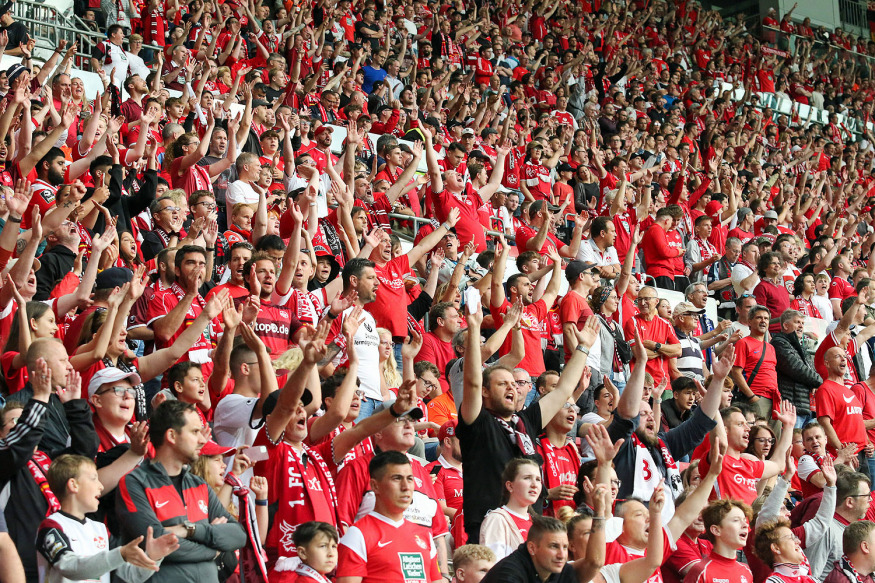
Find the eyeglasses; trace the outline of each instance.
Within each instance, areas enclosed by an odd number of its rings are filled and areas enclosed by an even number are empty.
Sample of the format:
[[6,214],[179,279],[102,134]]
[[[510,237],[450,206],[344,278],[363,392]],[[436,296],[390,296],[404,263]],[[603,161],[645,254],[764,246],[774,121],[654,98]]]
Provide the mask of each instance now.
[[170,206],[162,208],[160,212],[166,211],[175,212],[179,212],[181,209],[179,207],[171,206]]
[[872,493],[871,492],[869,493],[853,495],[849,495],[848,497],[859,497],[870,498],[872,497]]
[[753,440],[761,444],[765,444],[767,443],[771,445],[775,444],[775,438],[768,438],[758,437]]
[[435,390],[433,389],[437,388],[437,384],[419,377],[418,381],[419,380],[422,381],[425,386],[430,390]]
[[103,390],[94,394],[100,395],[107,394],[105,393],[113,392],[116,396],[124,398],[124,397],[129,396],[132,398],[136,398],[136,389],[131,387],[115,386]]
[[797,544],[801,544],[801,539],[794,534],[789,534],[778,538],[777,541],[785,540],[791,540]]
[[213,210],[217,208],[217,206],[215,203],[205,202],[200,202],[196,204],[205,206],[208,210]]
[[562,409],[570,409],[574,411],[575,413],[579,413],[580,409],[576,404],[567,402],[563,404]]
[[622,483],[623,482],[619,479],[613,479],[610,481],[611,485],[615,486],[619,489],[621,487]]
[[653,300],[657,300],[660,298],[654,297],[639,297],[635,299],[636,303],[640,303]]
[[405,415],[394,420],[395,423],[404,424],[408,423],[413,424],[415,423],[414,419],[413,419],[409,416]]
[[530,385],[533,383],[529,380],[516,380],[515,383],[519,386],[525,386]]

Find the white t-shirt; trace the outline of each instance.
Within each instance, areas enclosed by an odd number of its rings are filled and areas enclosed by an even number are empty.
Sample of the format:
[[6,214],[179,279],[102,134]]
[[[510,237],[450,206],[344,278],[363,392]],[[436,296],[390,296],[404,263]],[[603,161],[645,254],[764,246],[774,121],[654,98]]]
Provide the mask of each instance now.
[[759,282],[759,278],[757,277],[753,285],[748,289],[743,288],[741,285],[742,280],[743,280],[755,272],[745,265],[739,262],[732,268],[731,279],[736,296],[741,296],[746,294],[750,295]]
[[[606,420],[594,412],[583,414],[580,420],[582,424],[600,424]],[[592,449],[588,442],[585,439],[581,439],[581,458],[585,460],[594,459],[595,457]]]
[[811,300],[814,305],[826,321],[830,321],[834,320],[833,309],[830,299],[824,295],[813,294]]
[[[360,325],[354,337],[356,355],[359,361],[358,370],[358,376],[360,383],[360,387],[366,398],[382,401],[380,377],[379,348],[379,336],[376,323],[370,312],[363,311]],[[336,367],[347,359],[345,351],[338,354],[333,361]],[[354,308],[351,307],[344,311],[339,319],[341,328],[344,320]]]
[[257,204],[259,200],[259,195],[249,183],[239,180],[230,183],[226,192],[226,203],[229,209],[235,204],[240,203],[253,204]]

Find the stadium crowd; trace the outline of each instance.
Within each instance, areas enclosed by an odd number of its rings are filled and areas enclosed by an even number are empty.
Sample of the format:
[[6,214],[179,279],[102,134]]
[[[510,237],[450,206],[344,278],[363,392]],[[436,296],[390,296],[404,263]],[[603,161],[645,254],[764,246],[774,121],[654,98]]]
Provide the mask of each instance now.
[[[875,44],[769,12],[762,37],[690,0],[539,1],[325,0],[269,4],[261,0],[76,1],[76,12],[102,39],[86,57],[62,41],[42,65],[31,60],[36,44],[11,1],[0,7],[0,52],[17,62],[0,74],[0,556],[0,582],[124,581],[302,583],[572,583],[873,583],[875,570],[875,253],[875,137],[865,128],[875,106],[875,86],[864,54]],[[758,103],[771,94],[795,103],[787,116]],[[88,99],[80,69],[99,73],[103,88]],[[804,105],[830,112],[826,125],[800,115]],[[792,49],[772,33],[796,33]]]

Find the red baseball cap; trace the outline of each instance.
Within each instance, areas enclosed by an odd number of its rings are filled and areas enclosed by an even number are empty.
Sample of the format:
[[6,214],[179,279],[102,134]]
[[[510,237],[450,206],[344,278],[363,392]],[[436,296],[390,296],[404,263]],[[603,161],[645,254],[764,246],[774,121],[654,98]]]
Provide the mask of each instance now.
[[237,452],[236,448],[221,446],[211,439],[202,448],[199,455],[210,456],[220,455],[225,456],[232,455]]
[[458,425],[458,419],[451,419],[445,423],[441,426],[438,432],[438,438],[440,443],[443,443],[444,439],[456,435],[456,429]]

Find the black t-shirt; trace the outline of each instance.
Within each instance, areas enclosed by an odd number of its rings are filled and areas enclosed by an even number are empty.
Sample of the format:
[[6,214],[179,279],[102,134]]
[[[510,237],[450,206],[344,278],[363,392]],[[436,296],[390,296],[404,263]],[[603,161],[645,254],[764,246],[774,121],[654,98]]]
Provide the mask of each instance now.
[[376,23],[369,25],[363,21],[359,21],[354,24],[355,33],[354,37],[357,43],[363,44],[370,43],[373,52],[378,51],[380,46],[380,38],[373,38],[362,33],[362,29],[366,28],[371,31],[376,31],[378,28]]
[[[516,550],[493,566],[488,572],[481,583],[542,583],[525,543],[523,543]],[[566,563],[560,572],[551,574],[547,579],[547,583],[577,583],[578,579],[571,563]]]
[[8,36],[8,46],[11,48],[18,48],[20,44],[24,44],[28,41],[29,37],[28,29],[21,23],[17,21],[13,21],[8,27],[0,27],[0,31],[6,31]]
[[[485,515],[488,511],[501,506],[502,488],[501,475],[508,462],[517,457],[531,457],[541,466],[541,456],[536,453],[530,456],[524,456],[520,448],[512,442],[509,433],[504,429],[495,416],[483,408],[475,421],[470,425],[465,423],[460,413],[457,431],[460,442],[463,464],[464,495],[463,507],[465,519],[465,528],[468,533],[478,533]],[[526,428],[526,432],[534,444],[542,428],[542,419],[540,406],[535,404],[517,414]],[[479,538],[471,538],[472,542]]]

